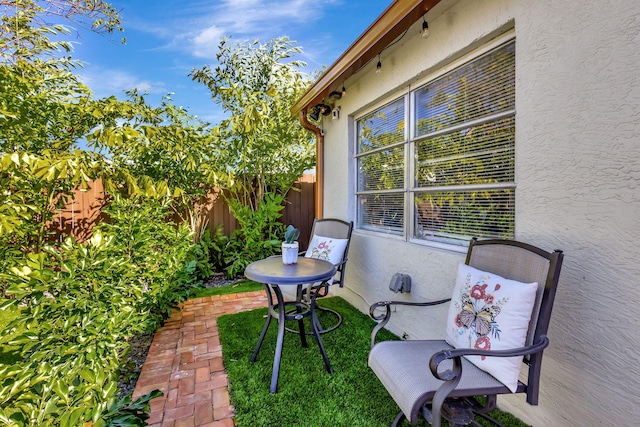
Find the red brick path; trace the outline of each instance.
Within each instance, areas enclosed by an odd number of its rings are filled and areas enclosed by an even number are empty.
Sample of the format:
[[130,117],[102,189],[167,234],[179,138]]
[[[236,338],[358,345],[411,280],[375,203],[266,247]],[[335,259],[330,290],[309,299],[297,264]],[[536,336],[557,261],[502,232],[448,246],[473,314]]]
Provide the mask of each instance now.
[[230,404],[227,375],[224,370],[221,345],[219,339],[217,323],[218,316],[267,306],[265,292],[248,292],[244,293],[191,299],[182,304],[182,310],[174,313],[156,333],[133,394],[134,399],[158,388],[165,394],[151,401],[151,410],[148,425],[154,427],[234,427],[234,409]]

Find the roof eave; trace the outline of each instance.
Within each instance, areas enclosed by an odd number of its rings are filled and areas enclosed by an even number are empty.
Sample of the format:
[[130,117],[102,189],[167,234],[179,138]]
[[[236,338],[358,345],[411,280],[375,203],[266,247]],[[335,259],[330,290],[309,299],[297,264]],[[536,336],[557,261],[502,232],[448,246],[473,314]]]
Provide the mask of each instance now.
[[395,0],[367,29],[323,74],[305,93],[291,109],[292,115],[297,116],[300,111],[305,110],[320,103],[333,91],[338,89],[340,84],[358,71],[387,46],[428,11],[436,5],[441,0]]

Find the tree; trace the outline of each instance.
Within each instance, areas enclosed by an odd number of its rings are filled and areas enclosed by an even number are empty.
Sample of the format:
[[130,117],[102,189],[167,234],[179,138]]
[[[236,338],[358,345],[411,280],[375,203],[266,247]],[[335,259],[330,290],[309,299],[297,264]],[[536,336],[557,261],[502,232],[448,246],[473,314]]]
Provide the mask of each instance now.
[[211,167],[212,156],[211,152],[215,139],[209,125],[188,114],[185,109],[173,105],[169,96],[164,97],[159,107],[153,107],[146,103],[145,97],[136,91],[128,92],[129,100],[124,104],[113,97],[97,102],[92,114],[100,116],[111,111],[119,111],[119,120],[111,125],[96,128],[87,138],[90,147],[107,150],[114,169],[125,170],[140,184],[162,183],[162,187],[170,191],[173,198],[172,209],[190,227],[196,243],[207,224],[203,207],[214,186],[215,174]]
[[206,66],[191,73],[192,78],[208,87],[214,100],[230,116],[213,129],[215,139],[211,166],[215,174],[216,184],[223,192],[235,217],[241,226],[229,239],[225,257],[227,275],[232,277],[243,271],[248,263],[275,253],[282,238],[282,225],[277,222],[285,195],[304,171],[314,165],[313,144],[311,136],[290,113],[290,108],[308,86],[309,80],[300,70],[304,63],[290,59],[302,51],[284,36],[260,45],[258,41],[241,44],[231,44],[226,38],[220,41],[216,67]]
[[55,20],[68,22],[76,26],[101,34],[111,34],[115,31],[124,31],[122,26],[119,12],[109,3],[103,0],[0,0],[0,8],[2,15],[0,22],[0,61],[5,62],[16,63],[43,55],[48,56],[54,56],[60,51],[71,52],[71,44],[63,41],[52,41],[49,36],[70,31],[62,25],[54,23]]
[[[47,227],[59,203],[72,196],[72,190],[90,180],[103,177],[107,191],[165,195],[169,193],[167,185],[115,164],[100,153],[78,149],[75,142],[98,129],[102,131],[95,139],[105,147],[111,136],[127,137],[127,132],[109,132],[104,130],[118,129],[122,118],[143,116],[147,123],[157,124],[163,119],[151,117],[158,112],[138,107],[134,101],[96,100],[73,72],[76,62],[59,54],[69,52],[71,45],[51,39],[68,31],[62,26],[45,24],[49,11],[77,22],[87,16],[97,32],[107,31],[120,18],[101,1],[21,1],[7,2],[0,0],[4,14],[0,19],[0,231],[0,293],[12,296],[0,308],[21,305],[18,317],[2,333],[6,334],[19,325],[26,326],[26,332],[14,338],[13,344],[20,346],[20,360],[0,367],[0,424],[14,426],[143,425],[151,393],[132,403],[130,399],[116,400],[116,390],[121,358],[128,348],[127,337],[165,318],[173,302],[182,298],[191,284],[195,264],[189,252],[191,244],[188,230],[165,223],[167,213],[163,201],[132,198],[130,202],[114,202],[112,226],[93,236],[85,246],[68,238],[63,243],[51,241]],[[100,10],[113,16],[112,22],[92,13]]]
[[286,37],[281,37],[260,45],[258,41],[241,44],[231,44],[228,39],[223,39],[218,46],[217,65],[213,67],[208,65],[191,73],[192,78],[208,87],[214,100],[230,116],[214,129],[217,140],[214,149],[218,185],[243,204],[256,211],[266,192],[270,191],[284,195],[303,172],[314,164],[313,144],[311,136],[288,111],[308,86],[310,80],[299,70],[305,63],[290,59],[302,51]]

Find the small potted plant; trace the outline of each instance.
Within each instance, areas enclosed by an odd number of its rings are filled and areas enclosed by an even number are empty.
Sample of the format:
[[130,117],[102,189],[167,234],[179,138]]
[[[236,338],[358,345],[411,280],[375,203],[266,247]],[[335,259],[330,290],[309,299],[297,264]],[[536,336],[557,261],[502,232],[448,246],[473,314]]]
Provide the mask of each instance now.
[[282,259],[284,264],[293,264],[297,263],[299,246],[297,239],[299,237],[300,231],[292,225],[289,225],[285,232],[285,239],[282,243]]

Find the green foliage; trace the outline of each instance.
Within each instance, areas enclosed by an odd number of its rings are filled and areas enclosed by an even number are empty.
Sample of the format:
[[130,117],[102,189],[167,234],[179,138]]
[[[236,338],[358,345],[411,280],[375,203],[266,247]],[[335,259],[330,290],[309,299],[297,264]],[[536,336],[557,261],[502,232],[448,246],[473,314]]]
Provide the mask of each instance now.
[[192,284],[195,263],[189,259],[191,235],[185,228],[178,228],[163,220],[170,214],[165,203],[155,200],[134,198],[126,202],[117,197],[112,203],[112,225],[97,229],[91,241],[82,246],[69,238],[60,243],[53,242],[48,227],[54,213],[72,197],[72,190],[100,177],[110,192],[145,193],[152,196],[169,193],[166,182],[157,182],[148,176],[139,176],[106,160],[102,154],[74,149],[76,142],[94,129],[112,129],[135,110],[130,103],[110,99],[95,102],[88,90],[73,73],[76,62],[59,54],[70,52],[70,43],[51,39],[69,33],[65,27],[46,23],[51,15],[62,17],[80,26],[87,25],[98,33],[108,33],[119,28],[119,15],[109,4],[99,0],[86,2],[10,1],[0,3],[4,13],[0,20],[0,156],[0,289],[11,298],[1,307],[16,316],[2,331],[2,340],[14,353],[4,356],[0,365],[0,424],[16,426],[143,425],[153,393],[132,402],[130,397],[117,401],[116,391],[121,359],[129,349],[127,340],[132,334],[152,330],[166,317],[174,303],[184,298]]
[[[6,293],[12,298],[4,306],[20,304],[25,307],[8,327],[8,331],[19,325],[26,328],[24,332],[13,339],[9,344],[21,346],[22,361],[0,368],[0,408],[13,408],[11,419],[19,425],[78,425],[77,420],[92,421],[99,426],[140,417],[141,402],[116,401],[115,396],[121,358],[129,349],[127,339],[134,334],[152,331],[169,315],[176,302],[185,299],[192,285],[195,262],[189,258],[192,237],[185,226],[178,227],[165,220],[169,213],[166,201],[138,198],[125,199],[116,195],[108,210],[112,223],[99,226],[87,245],[77,244],[69,237],[59,246],[46,245],[41,253],[28,253],[20,264],[1,275],[4,282],[9,284]],[[0,411],[0,422],[4,413]]]
[[99,176],[103,171],[104,164],[100,157],[88,152],[78,151],[68,153],[45,149],[39,154],[17,151],[0,157],[0,185],[5,190],[0,193],[0,241],[5,249],[11,246],[21,251],[30,250],[39,251],[52,234],[46,226],[52,219],[56,209],[69,200],[76,185],[83,186],[90,178]]
[[109,236],[117,236],[112,249],[114,257],[123,258],[128,262],[126,279],[133,286],[140,291],[142,296],[140,308],[147,315],[143,323],[147,332],[155,330],[170,313],[176,301],[184,300],[193,284],[196,262],[193,258],[190,231],[185,224],[177,226],[168,220],[170,199],[161,200],[138,197],[125,198],[117,196],[104,211],[110,216],[110,223],[102,222],[95,230]]
[[44,60],[36,59],[32,62],[21,62],[15,66],[0,65],[0,80],[3,90],[0,94],[0,125],[2,132],[0,139],[0,150],[5,153],[27,150],[34,153],[40,153],[44,148],[68,152],[77,139],[98,123],[86,109],[91,102],[90,90],[68,71],[74,65],[67,60],[55,59]]
[[248,206],[242,205],[237,199],[228,199],[229,206],[240,226],[230,237],[229,242],[225,250],[226,276],[232,278],[243,272],[246,266],[252,262],[276,254],[280,246],[283,226],[277,221],[283,208],[283,197],[276,194],[267,193],[255,212]]
[[215,67],[206,66],[191,73],[192,78],[208,87],[215,102],[230,116],[213,130],[216,140],[210,166],[215,173],[215,182],[224,193],[233,214],[241,227],[231,235],[223,250],[226,276],[235,277],[251,262],[276,253],[282,234],[282,225],[276,222],[280,216],[283,198],[296,180],[314,164],[314,152],[311,136],[290,113],[291,107],[308,86],[309,80],[299,69],[305,64],[292,58],[302,50],[285,36],[262,44],[257,43],[231,44],[226,38],[218,45],[217,63]]
[[215,139],[207,123],[202,122],[182,108],[172,105],[170,96],[164,97],[159,107],[153,107],[147,104],[145,97],[134,90],[128,93],[129,99],[125,104],[113,97],[96,103],[92,114],[102,117],[115,112],[120,115],[120,120],[112,125],[96,128],[87,138],[90,147],[109,152],[111,161],[115,168],[126,170],[136,179],[142,182],[146,180],[164,184],[174,199],[171,208],[194,231],[194,241],[198,241],[206,219],[203,202],[215,183],[216,174],[211,165],[211,152]]
[[[225,253],[229,245],[229,238],[224,233],[224,228],[220,225],[216,227],[215,231],[207,230],[203,233],[196,246],[200,246],[202,248],[202,252],[208,254],[209,267],[214,271],[223,271],[228,266],[225,262]],[[205,274],[202,274],[197,277],[205,278],[210,277]]]
[[116,31],[123,31],[119,12],[108,2],[101,0],[75,1],[40,0],[3,0],[0,4],[1,17],[0,22],[0,62],[14,62],[29,61],[38,56],[45,55],[49,56],[60,51],[67,53],[72,49],[70,43],[62,41],[51,41],[50,35],[69,31],[63,25],[51,25],[52,18],[62,18],[75,27],[83,28],[101,34],[110,34]]
[[[23,325],[16,327],[11,334],[6,332],[8,324],[20,315],[20,307],[11,306],[6,308],[0,312],[0,331],[4,331],[0,335],[0,366],[5,365],[12,364],[21,360],[20,353],[19,355],[20,347],[18,346],[12,346],[8,344],[16,336],[23,333],[25,329]],[[0,306],[6,301],[1,299],[0,299]]]
[[141,397],[132,402],[131,396],[127,396],[113,403],[108,407],[106,412],[102,417],[103,425],[111,427],[142,427],[147,425],[146,421],[149,417],[150,405],[150,400],[163,394],[159,390],[155,390],[150,393]]
[[192,245],[190,249],[190,253],[195,262],[195,268],[194,273],[198,279],[206,279],[213,275],[215,271],[210,260],[212,248],[210,246],[211,242],[208,237],[209,236],[208,231],[203,234],[198,242]]
[[217,64],[214,68],[207,66],[191,72],[192,78],[208,87],[214,100],[230,116],[214,129],[217,139],[214,154],[216,181],[220,188],[229,191],[230,197],[256,210],[267,191],[284,195],[305,170],[314,164],[314,152],[311,136],[290,113],[290,108],[308,87],[309,81],[299,69],[304,63],[290,59],[302,51],[287,37],[272,40],[262,45],[257,42],[234,45],[224,38],[218,46]]
[[[119,15],[107,2],[96,0],[87,2],[14,0],[0,3],[4,13],[0,19],[0,192],[0,291],[11,297],[2,308],[18,314],[2,333],[20,353],[12,355],[13,364],[0,365],[0,426],[144,425],[150,394],[136,401],[115,398],[121,359],[130,350],[126,340],[133,334],[154,331],[194,286],[196,269],[201,278],[211,273],[213,265],[226,267],[228,275],[238,275],[249,262],[275,253],[283,227],[278,222],[285,192],[314,159],[309,136],[287,110],[307,84],[293,62],[283,61],[299,50],[283,39],[255,49],[221,50],[220,63],[226,75],[201,75],[203,83],[229,82],[228,91],[211,91],[233,116],[214,130],[165,98],[159,108],[152,107],[134,90],[124,102],[112,97],[97,101],[74,73],[77,63],[70,58],[71,44],[61,39],[70,32],[63,25],[48,25],[51,14],[103,34],[120,29]],[[53,242],[49,227],[55,213],[72,197],[73,190],[101,177],[107,194],[109,222],[96,227],[92,238],[83,245],[71,239]],[[198,239],[206,224],[199,202],[215,184],[228,192],[241,228],[229,239],[217,233]],[[94,151],[79,150],[76,143],[83,138]],[[179,214],[187,225],[176,226],[170,217]]]

